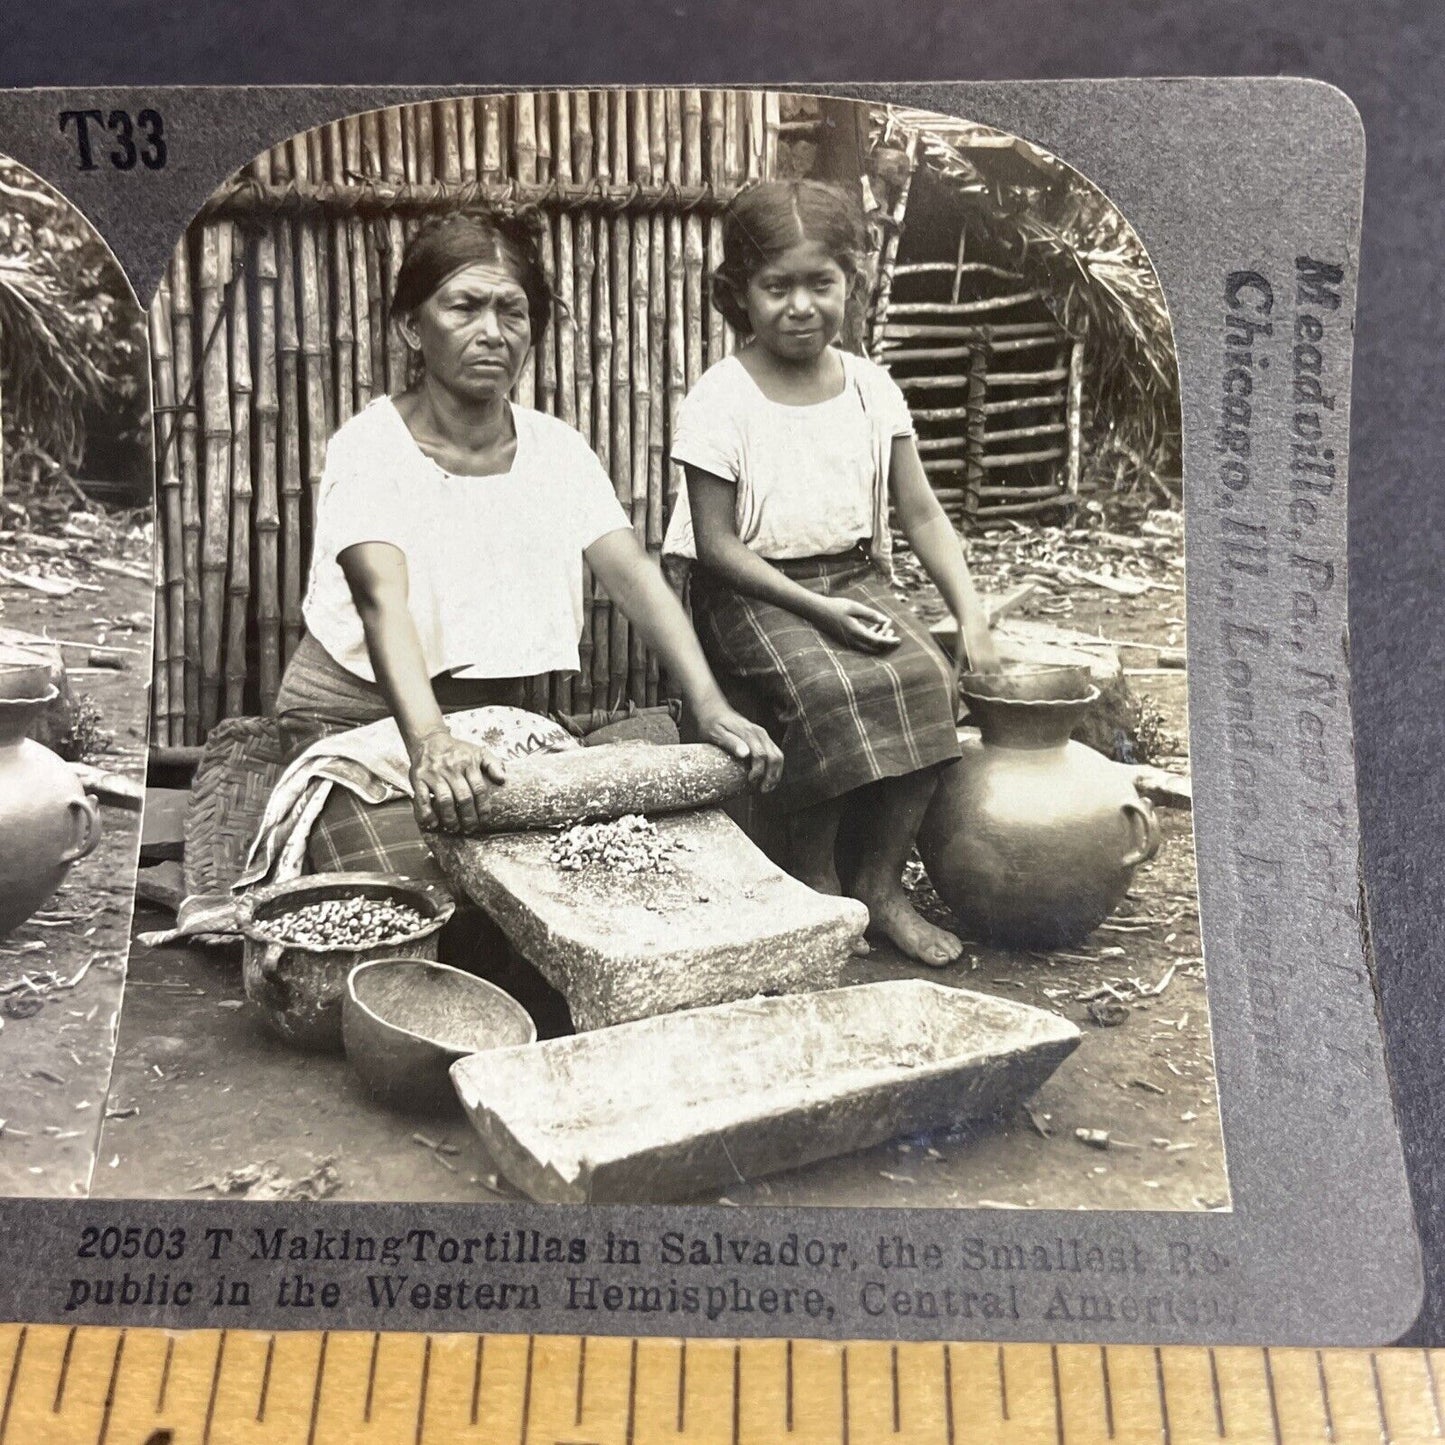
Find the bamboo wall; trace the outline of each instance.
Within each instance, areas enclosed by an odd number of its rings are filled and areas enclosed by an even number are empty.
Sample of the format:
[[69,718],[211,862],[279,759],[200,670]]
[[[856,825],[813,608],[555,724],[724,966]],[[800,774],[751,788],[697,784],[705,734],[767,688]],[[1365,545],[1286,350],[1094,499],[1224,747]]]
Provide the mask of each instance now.
[[[158,558],[152,743],[197,744],[220,717],[269,710],[287,659],[299,639],[314,506],[328,435],[375,395],[405,387],[407,356],[387,310],[403,247],[427,213],[499,197],[535,199],[549,217],[545,261],[566,311],[549,331],[514,393],[518,402],[560,415],[591,441],[648,551],[658,554],[675,482],[666,461],[674,409],[702,371],[731,348],[729,333],[708,301],[704,277],[721,255],[717,209],[745,180],[774,175],[787,131],[815,133],[817,120],[787,119],[776,93],[641,90],[488,96],[397,107],[328,124],[265,153],[208,204],[175,254],[149,314],[158,443]],[[537,679],[529,705],[574,712],[658,699],[659,669],[617,609],[589,577],[580,675]]]

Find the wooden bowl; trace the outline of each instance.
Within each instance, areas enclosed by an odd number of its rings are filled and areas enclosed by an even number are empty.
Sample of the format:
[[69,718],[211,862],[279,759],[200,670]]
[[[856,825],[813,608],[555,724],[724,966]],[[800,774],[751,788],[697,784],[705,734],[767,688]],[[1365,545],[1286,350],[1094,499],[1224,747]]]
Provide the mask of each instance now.
[[458,1104],[448,1073],[453,1062],[491,1049],[533,1043],[538,1035],[532,1017],[512,997],[485,979],[432,960],[405,957],[361,963],[349,973],[342,1009],[342,1031],[347,1058],[376,1098],[403,1108],[434,1109]]

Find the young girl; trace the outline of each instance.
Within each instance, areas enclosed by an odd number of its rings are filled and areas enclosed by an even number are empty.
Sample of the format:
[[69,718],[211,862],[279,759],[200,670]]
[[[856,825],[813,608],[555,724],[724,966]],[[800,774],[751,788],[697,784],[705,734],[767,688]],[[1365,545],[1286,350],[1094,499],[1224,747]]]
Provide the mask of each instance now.
[[918,916],[901,884],[902,872],[943,763],[958,757],[952,670],[923,625],[888,587],[890,499],[904,535],[958,621],[971,667],[990,670],[998,663],[956,533],[927,484],[904,397],[883,368],[835,347],[865,242],[861,210],[845,192],[820,182],[764,182],[738,195],[724,217],[723,261],[713,277],[714,299],[742,343],[736,354],[712,365],[688,395],[676,421],[672,452],[688,480],[667,532],[664,553],[694,560],[690,592],[695,626],[714,671],[760,694],[786,759],[778,795],[788,815],[793,871],[819,892],[841,891],[834,851],[845,806],[867,809],[866,843],[848,890],[870,908],[871,930],[923,963],[942,967],[960,955],[960,940]]

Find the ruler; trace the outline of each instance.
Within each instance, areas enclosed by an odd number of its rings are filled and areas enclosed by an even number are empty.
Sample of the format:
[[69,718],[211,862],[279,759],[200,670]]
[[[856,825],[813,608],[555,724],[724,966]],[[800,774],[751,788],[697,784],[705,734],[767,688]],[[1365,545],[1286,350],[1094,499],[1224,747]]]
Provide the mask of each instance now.
[[1438,1376],[1445,1352],[1122,1346],[846,1343],[776,1340],[730,1341],[557,1336],[311,1332],[179,1331],[19,1325],[0,1327],[0,1445],[450,1445],[873,1445],[1035,1442],[1179,1445],[1225,1441],[1267,1445],[1421,1442],[1445,1439]]

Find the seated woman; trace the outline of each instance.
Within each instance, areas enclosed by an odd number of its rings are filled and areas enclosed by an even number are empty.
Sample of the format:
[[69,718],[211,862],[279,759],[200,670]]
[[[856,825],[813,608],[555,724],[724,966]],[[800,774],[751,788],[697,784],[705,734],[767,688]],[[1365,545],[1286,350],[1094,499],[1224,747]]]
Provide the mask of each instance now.
[[584,560],[679,685],[696,734],[748,762],[753,782],[769,789],[779,780],[782,756],[764,731],[733,711],[718,688],[678,601],[636,538],[610,481],[584,439],[563,421],[509,402],[508,394],[551,318],[551,298],[527,216],[464,212],[428,223],[406,247],[391,312],[419,366],[419,379],[404,394],[377,398],[331,437],[319,494],[303,637],[286,669],[275,707],[292,757],[322,737],[393,716],[409,756],[413,800],[369,805],[344,788],[334,789],[309,836],[309,862],[318,872],[363,868],[440,879],[419,829],[466,830],[477,822],[477,800],[506,779],[502,762],[487,748],[451,735],[446,714],[497,703],[521,707],[527,677],[578,668]]

